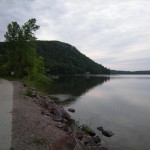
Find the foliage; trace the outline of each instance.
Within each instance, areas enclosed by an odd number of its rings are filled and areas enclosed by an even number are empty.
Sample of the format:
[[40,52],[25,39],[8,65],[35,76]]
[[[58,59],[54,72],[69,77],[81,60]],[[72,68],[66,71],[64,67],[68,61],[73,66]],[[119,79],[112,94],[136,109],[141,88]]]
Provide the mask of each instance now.
[[28,88],[25,93],[26,96],[32,97],[32,89]]
[[82,130],[85,134],[94,135],[95,134],[94,131],[89,127],[91,126],[86,125],[88,124],[83,124],[82,126]]
[[24,78],[23,78],[22,82],[30,85],[30,86],[35,88],[39,91],[43,93],[47,94],[47,90],[46,92],[47,87],[49,87],[52,82],[51,78],[48,77],[42,74],[38,74],[38,76],[33,79],[33,77],[32,76],[28,76]]
[[31,19],[22,26],[20,26],[17,22],[13,22],[8,25],[6,34],[4,36],[6,40],[7,48],[8,49],[7,54],[8,62],[7,62],[9,70],[9,72],[13,71],[14,72],[16,77],[22,77],[30,75],[33,72],[31,72],[34,67],[36,59],[36,53],[35,44],[34,42],[36,38],[33,32],[34,32],[40,27],[36,25],[36,19]]
[[45,143],[45,139],[41,139],[40,137],[40,139],[38,138],[36,139],[34,139],[33,143],[37,144],[38,145],[43,145]]
[[84,74],[87,72],[89,72],[93,74],[109,74],[109,69],[101,65],[96,63],[89,58],[84,55],[78,51],[75,47],[66,43],[61,42],[57,41],[36,41],[36,45],[37,53],[39,56],[43,56],[43,57],[45,61],[45,66],[48,74]]

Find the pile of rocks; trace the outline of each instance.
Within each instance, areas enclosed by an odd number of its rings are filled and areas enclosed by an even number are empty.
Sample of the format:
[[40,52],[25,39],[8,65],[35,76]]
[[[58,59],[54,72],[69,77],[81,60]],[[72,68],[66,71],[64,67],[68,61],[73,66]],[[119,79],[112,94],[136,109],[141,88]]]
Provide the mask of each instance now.
[[[53,100],[51,100],[49,96],[45,96],[34,89],[33,89],[28,86],[26,86],[28,89],[29,87],[32,92],[31,97],[34,98],[35,102],[39,104],[44,108],[41,112],[41,114],[52,117],[54,121],[58,122],[59,123],[55,126],[58,128],[63,131],[67,132],[67,136],[65,137],[60,138],[59,141],[56,141],[50,145],[50,149],[53,150],[62,150],[66,149],[73,150],[107,150],[107,148],[102,146],[100,137],[95,134],[89,127],[85,125],[79,126],[76,124],[75,119],[74,121],[66,110],[64,110],[63,106],[55,104]],[[114,133],[113,132],[104,130],[103,127],[98,127],[97,129],[102,132],[102,134],[108,137],[110,137],[114,135]],[[74,111],[76,110],[71,108],[67,110],[73,113],[76,112]]]

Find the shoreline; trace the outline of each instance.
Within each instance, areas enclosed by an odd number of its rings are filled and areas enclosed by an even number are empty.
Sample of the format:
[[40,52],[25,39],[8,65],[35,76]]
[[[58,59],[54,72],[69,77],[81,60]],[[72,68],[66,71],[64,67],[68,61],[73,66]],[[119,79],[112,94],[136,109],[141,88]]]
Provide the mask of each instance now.
[[28,97],[24,95],[26,89],[23,85],[23,84],[17,81],[13,81],[12,83],[14,87],[13,103],[12,124],[12,149],[15,150],[49,150],[50,148],[50,144],[61,137],[62,137],[66,136],[66,132],[62,131],[55,127],[57,123],[50,117],[42,115],[41,112],[44,108],[40,107],[39,104],[36,103],[33,98]]
[[[31,88],[27,85],[25,85],[18,81],[13,81],[12,83],[14,87],[13,103],[12,122],[12,145],[11,150],[66,150],[64,149],[71,150],[109,150],[101,145],[101,140],[98,136],[94,135],[87,135],[83,130],[71,127],[74,120],[70,116],[64,109],[63,106],[54,103],[49,97],[45,96],[34,89]],[[25,95],[25,93],[28,89],[32,90],[31,97]],[[85,126],[83,127],[87,130]]]

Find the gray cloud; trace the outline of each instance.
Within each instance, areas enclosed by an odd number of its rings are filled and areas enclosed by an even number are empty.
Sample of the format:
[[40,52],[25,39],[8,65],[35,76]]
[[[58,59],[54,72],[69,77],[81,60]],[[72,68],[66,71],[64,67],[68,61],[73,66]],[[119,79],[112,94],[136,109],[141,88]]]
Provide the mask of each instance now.
[[4,40],[3,36],[6,31],[7,24],[12,21],[16,21],[21,24],[25,22],[29,19],[35,17],[37,21],[41,28],[36,34],[38,39],[45,40],[58,40],[66,42],[71,44],[75,46],[83,53],[90,57],[97,62],[102,64],[113,69],[140,70],[146,69],[149,70],[150,63],[149,58],[150,60],[150,33],[149,29],[150,25],[150,18],[149,20],[150,12],[150,1],[148,0],[90,0],[91,1],[83,0],[42,0],[22,0],[24,1],[16,0],[0,0],[1,3],[0,8],[0,33],[1,33],[0,37],[1,41]]

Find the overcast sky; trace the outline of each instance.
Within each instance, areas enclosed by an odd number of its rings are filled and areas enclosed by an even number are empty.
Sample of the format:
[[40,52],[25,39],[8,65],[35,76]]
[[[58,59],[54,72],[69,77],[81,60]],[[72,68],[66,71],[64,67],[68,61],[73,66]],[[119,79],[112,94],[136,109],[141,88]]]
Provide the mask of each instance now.
[[39,31],[37,31],[36,35],[39,40],[57,40],[68,43],[74,46],[81,52],[92,59],[96,62],[101,64],[111,69],[122,70],[150,70],[150,0],[0,0],[0,41],[4,41],[4,35],[6,31],[8,24],[13,21],[17,21],[21,25],[25,22],[31,18],[37,18],[37,23],[40,27]]

